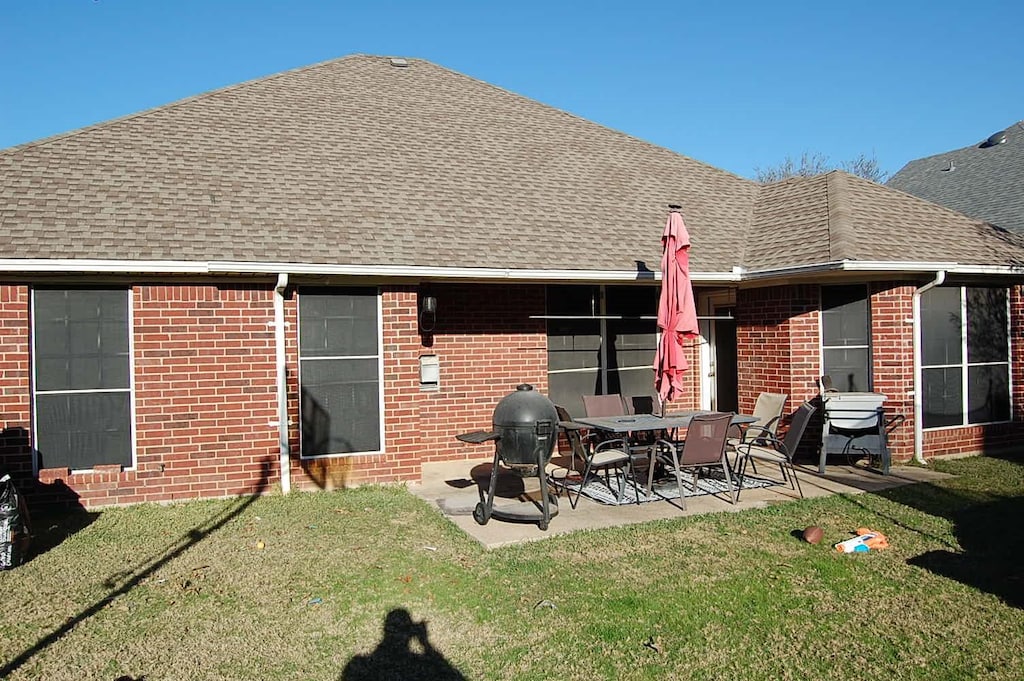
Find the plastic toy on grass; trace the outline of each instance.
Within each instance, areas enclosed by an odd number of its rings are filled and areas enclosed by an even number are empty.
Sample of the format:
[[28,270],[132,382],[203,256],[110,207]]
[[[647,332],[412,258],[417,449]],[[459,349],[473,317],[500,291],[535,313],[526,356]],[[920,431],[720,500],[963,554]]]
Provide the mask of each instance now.
[[886,536],[880,532],[866,528],[857,528],[856,532],[857,536],[853,538],[835,544],[835,549],[840,553],[867,552],[871,550],[887,549],[889,545]]

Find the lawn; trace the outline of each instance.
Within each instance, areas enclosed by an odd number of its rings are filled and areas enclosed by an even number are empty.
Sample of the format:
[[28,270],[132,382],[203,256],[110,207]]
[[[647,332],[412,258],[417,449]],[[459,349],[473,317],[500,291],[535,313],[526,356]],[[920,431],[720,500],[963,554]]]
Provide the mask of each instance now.
[[[430,506],[399,487],[367,487],[348,491],[111,509],[81,517],[35,517],[37,554],[29,563],[0,574],[0,678],[19,679],[429,679],[818,679],[822,678],[1019,679],[1024,668],[1024,540],[1018,526],[1024,509],[1024,458],[976,458],[935,464],[957,478],[885,492],[808,500],[749,511],[682,518],[636,526],[552,537],[535,543],[487,551],[465,536]],[[861,525],[887,533],[889,550],[841,556],[830,547]],[[792,535],[810,523],[825,527],[825,542],[811,546]]]

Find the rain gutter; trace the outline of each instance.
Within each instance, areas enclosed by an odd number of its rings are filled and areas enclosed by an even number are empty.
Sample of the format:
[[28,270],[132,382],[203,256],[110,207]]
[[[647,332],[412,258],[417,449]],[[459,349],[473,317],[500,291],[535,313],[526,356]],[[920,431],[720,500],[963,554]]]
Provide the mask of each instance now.
[[922,386],[922,365],[920,333],[920,301],[922,294],[935,287],[943,284],[947,274],[945,270],[938,270],[935,279],[917,288],[913,295],[913,330],[914,334],[913,345],[914,380],[913,400],[914,420],[914,462],[921,464],[926,464],[923,453],[923,427],[922,423],[923,413]]
[[[0,258],[0,271],[15,273],[115,273],[276,275],[286,271],[292,275],[343,276],[362,276],[425,279],[555,281],[635,282],[661,280],[660,271],[630,269],[622,270],[528,269],[392,265],[351,265],[299,263],[225,261],[197,261]],[[876,261],[845,260],[759,270],[736,267],[730,271],[690,273],[693,282],[733,283],[837,271],[858,272],[928,272],[945,271],[951,274],[998,275],[1021,275],[1021,268],[1014,266],[990,265],[964,265],[952,262]]]
[[277,421],[280,458],[281,491],[284,495],[290,492],[290,476],[289,425],[287,402],[286,336],[285,331],[284,296],[290,276],[285,272],[280,272],[275,286],[273,302],[276,357],[276,370],[278,413]]

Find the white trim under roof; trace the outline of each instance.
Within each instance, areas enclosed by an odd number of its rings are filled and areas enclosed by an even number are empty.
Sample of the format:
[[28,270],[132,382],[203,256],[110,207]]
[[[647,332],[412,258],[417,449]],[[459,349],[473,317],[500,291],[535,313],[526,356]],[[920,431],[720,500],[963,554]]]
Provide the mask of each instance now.
[[[661,279],[660,271],[614,270],[525,269],[397,265],[355,265],[300,263],[213,261],[62,259],[7,259],[0,259],[0,272],[31,273],[214,274],[252,274],[276,276],[282,272],[298,275],[387,277],[421,279],[465,279],[488,280],[611,282],[657,281]],[[737,267],[727,272],[693,272],[691,278],[694,283],[736,283],[830,272],[925,273],[945,271],[951,274],[990,275],[1024,275],[1024,268],[1006,265],[965,265],[952,262],[870,261],[846,260],[758,270],[747,270]]]
[[991,275],[1013,275],[1024,276],[1024,268],[1006,265],[975,265],[952,262],[881,261],[880,261],[842,260],[838,261],[751,271],[744,271],[742,281],[758,280],[830,272],[924,273],[932,274],[938,270],[956,274]]
[[[77,259],[0,259],[0,272],[43,273],[145,273],[168,274],[262,274],[278,276],[282,271],[294,275],[345,276],[367,276],[424,279],[425,278],[578,281],[624,281],[661,280],[660,271],[615,270],[562,270],[389,265],[341,265],[306,263],[279,263],[223,261],[156,261]],[[739,270],[719,273],[694,273],[692,279],[696,281],[740,281]]]

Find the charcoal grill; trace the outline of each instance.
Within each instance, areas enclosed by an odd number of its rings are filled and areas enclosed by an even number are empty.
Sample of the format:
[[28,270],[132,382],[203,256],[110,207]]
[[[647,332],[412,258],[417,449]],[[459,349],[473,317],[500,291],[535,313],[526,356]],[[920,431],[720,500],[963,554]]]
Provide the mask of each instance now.
[[[455,436],[461,441],[471,443],[495,442],[495,452],[486,495],[476,506],[472,515],[477,523],[484,525],[493,517],[512,521],[536,521],[540,530],[547,530],[551,517],[557,515],[557,499],[551,495],[547,481],[546,468],[556,443],[558,431],[558,416],[554,404],[528,384],[520,384],[515,391],[501,399],[493,411],[491,431],[475,431]],[[494,507],[494,501],[499,475],[510,473],[522,478],[538,477],[540,482],[540,508],[534,500],[510,506]]]

